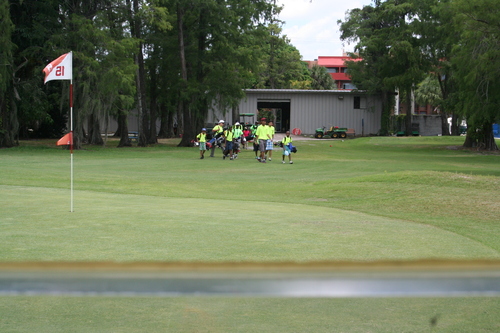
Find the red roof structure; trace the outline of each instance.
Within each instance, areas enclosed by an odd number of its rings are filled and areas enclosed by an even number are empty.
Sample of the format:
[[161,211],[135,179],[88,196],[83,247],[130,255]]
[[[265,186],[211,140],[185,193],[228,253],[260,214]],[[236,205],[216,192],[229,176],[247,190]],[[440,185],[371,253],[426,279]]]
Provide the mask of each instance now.
[[325,67],[328,71],[333,79],[335,80],[337,85],[337,89],[346,89],[348,90],[356,88],[351,84],[351,80],[347,73],[347,66],[344,62],[348,60],[351,61],[360,61],[361,58],[355,59],[346,55],[341,56],[319,56],[317,60],[317,65],[320,66]]

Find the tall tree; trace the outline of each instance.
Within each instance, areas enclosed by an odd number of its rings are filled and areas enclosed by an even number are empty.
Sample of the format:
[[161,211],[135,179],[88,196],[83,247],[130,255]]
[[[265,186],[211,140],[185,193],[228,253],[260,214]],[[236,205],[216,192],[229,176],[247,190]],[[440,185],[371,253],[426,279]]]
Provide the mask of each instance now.
[[310,70],[310,74],[312,81],[311,85],[311,89],[316,90],[330,90],[335,88],[335,82],[325,67],[314,65]]
[[[453,97],[455,86],[455,82],[451,62],[453,56],[452,50],[458,41],[458,34],[453,25],[453,14],[447,9],[451,0],[421,0],[414,3],[416,15],[412,23],[415,35],[419,37],[421,53],[429,63],[430,67],[428,75],[422,83],[420,90],[426,88],[438,87],[440,96],[432,100],[434,106],[438,106],[441,118],[442,130],[443,135],[452,134],[458,135],[459,123],[460,122],[453,106]],[[452,126],[452,133],[449,133],[448,117],[453,117]]]
[[390,68],[390,59],[386,42],[387,37],[384,35],[384,31],[391,27],[391,23],[383,21],[380,17],[382,10],[379,0],[374,6],[365,6],[362,8],[356,8],[351,10],[346,13],[345,21],[339,20],[341,35],[341,40],[351,43],[355,43],[355,53],[350,55],[354,58],[362,58],[357,61],[348,61],[347,63],[352,81],[360,90],[364,90],[372,94],[380,95],[382,98],[381,129],[380,134],[384,135],[388,134],[389,126],[389,117],[394,101],[393,93],[396,88],[384,81],[384,76]]
[[383,100],[383,107],[381,127],[381,134],[387,134],[389,113],[392,106],[393,92],[398,89],[404,93],[408,107],[406,119],[406,132],[411,133],[411,114],[409,110],[411,102],[411,92],[414,87],[422,78],[428,66],[420,50],[420,41],[414,30],[413,23],[418,16],[413,0],[388,0],[384,2],[375,0],[372,6],[367,6],[349,11],[344,22],[339,21],[342,40],[356,43],[355,49],[362,61],[348,62],[349,71],[355,85],[360,89],[381,95]]
[[430,74],[421,82],[417,86],[415,93],[415,99],[418,104],[423,105],[428,105],[437,106],[442,104],[442,97],[440,87],[438,82],[433,74]]
[[[54,0],[36,1],[26,1],[10,0],[10,7],[11,18],[15,26],[12,36],[12,41],[15,46],[13,53],[14,72],[13,77],[13,86],[16,97],[14,107],[18,110],[17,114],[19,121],[19,134],[20,138],[35,137],[48,137],[53,138],[60,137],[66,126],[68,108],[63,108],[61,96],[63,92],[61,86],[67,86],[56,81],[44,86],[42,70],[54,57],[53,46],[50,42],[53,35],[61,33],[63,21],[59,15],[59,2]],[[63,99],[67,102],[68,95],[66,90]]]
[[140,12],[139,0],[126,0],[129,11],[129,21],[131,34],[139,43],[135,51],[134,58],[137,70],[136,77],[137,102],[136,106],[138,114],[138,119],[139,135],[138,142],[139,146],[145,146],[148,144],[149,132],[149,110],[146,103],[146,84],[143,48],[143,41],[141,40],[142,34],[142,22]]
[[131,49],[135,48],[138,43],[123,31],[127,26],[126,8],[121,0],[96,0],[92,1],[68,0],[59,4],[57,11],[62,19],[62,28],[53,34],[49,40],[54,50],[51,54],[52,58],[62,53],[70,50],[74,51],[73,73],[74,81],[74,111],[75,147],[79,148],[82,142],[87,142],[93,144],[103,144],[101,123],[106,122],[109,117],[118,113],[116,102],[122,107],[130,103],[130,96],[135,92],[133,79],[134,66]]
[[460,32],[460,41],[454,51],[453,63],[458,82],[458,94],[459,102],[455,105],[466,118],[468,126],[467,135],[464,145],[468,147],[476,147],[489,150],[498,150],[492,131],[492,124],[500,119],[500,9],[497,2],[492,0],[478,0],[473,2],[461,0],[455,0],[451,8],[456,13],[455,18],[456,27]]
[[268,31],[268,35],[266,36],[265,43],[260,51],[262,52],[260,63],[260,67],[258,71],[256,81],[253,86],[254,88],[283,89],[288,89],[298,85],[304,86],[305,81],[310,80],[312,82],[310,74],[301,59],[301,55],[297,48],[293,46],[287,36],[280,35],[282,30],[278,20],[267,27]]
[[11,38],[14,27],[11,20],[9,5],[9,1],[5,0],[0,0],[0,29],[2,32],[0,35],[0,115],[0,147],[11,147],[17,144],[16,139],[18,132],[17,110],[13,99],[15,98],[12,76],[14,72],[13,67],[14,66],[12,52],[13,46]]
[[265,0],[235,0],[223,1],[219,0],[197,1],[178,0],[172,2],[177,8],[177,22],[175,31],[178,37],[179,73],[178,95],[180,100],[178,104],[182,114],[179,125],[183,135],[180,146],[185,146],[189,145],[196,132],[203,123],[212,105],[218,105],[228,110],[232,110],[236,104],[243,96],[243,88],[249,85],[251,73],[255,71],[258,60],[254,47],[262,40],[264,22],[268,21],[271,14],[272,4]]

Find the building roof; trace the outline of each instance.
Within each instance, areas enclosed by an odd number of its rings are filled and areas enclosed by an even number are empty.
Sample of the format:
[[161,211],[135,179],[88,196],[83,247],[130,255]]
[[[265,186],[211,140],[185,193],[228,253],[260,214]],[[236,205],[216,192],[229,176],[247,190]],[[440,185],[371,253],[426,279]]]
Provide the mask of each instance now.
[[354,59],[354,58],[347,56],[319,56],[318,59],[318,64],[319,66],[328,67],[346,67],[345,61],[347,60],[352,61],[359,61],[362,59],[360,58]]
[[[269,93],[267,94],[276,93],[294,93],[292,94],[308,93],[312,94],[313,93],[323,93],[338,94],[336,93],[345,94],[351,92],[351,90],[346,90],[342,89],[336,90],[315,90],[293,89],[245,89],[245,92],[250,93]],[[358,94],[362,94],[366,93],[366,91],[356,90],[355,93]]]

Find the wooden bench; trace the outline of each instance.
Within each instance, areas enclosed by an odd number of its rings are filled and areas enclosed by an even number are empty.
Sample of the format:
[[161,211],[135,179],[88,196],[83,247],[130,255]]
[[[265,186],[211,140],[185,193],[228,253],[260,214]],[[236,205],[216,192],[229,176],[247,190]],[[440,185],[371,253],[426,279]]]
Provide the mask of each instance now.
[[346,130],[346,135],[349,136],[355,136],[355,130],[351,128],[348,128],[347,132]]

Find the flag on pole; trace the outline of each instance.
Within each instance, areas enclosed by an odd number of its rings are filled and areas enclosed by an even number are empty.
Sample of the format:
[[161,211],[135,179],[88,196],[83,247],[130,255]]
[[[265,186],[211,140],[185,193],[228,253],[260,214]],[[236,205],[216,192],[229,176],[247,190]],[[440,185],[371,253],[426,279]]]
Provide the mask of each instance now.
[[61,139],[60,138],[57,142],[57,144],[58,146],[63,145],[73,145],[73,137],[72,132],[65,134]]
[[43,71],[45,74],[44,84],[49,81],[54,80],[72,80],[72,52],[70,52],[60,56],[60,57],[53,61],[44,68]]
[[70,103],[70,133],[67,134],[59,140],[58,139],[57,145],[69,145],[71,154],[70,165],[70,170],[71,178],[70,182],[71,196],[70,212],[73,212],[73,193],[74,189],[73,182],[73,121],[73,77],[72,51],[61,56],[53,61],[44,68],[43,71],[45,75],[44,84],[52,80],[70,80],[70,87],[69,91],[70,95],[69,99]]

